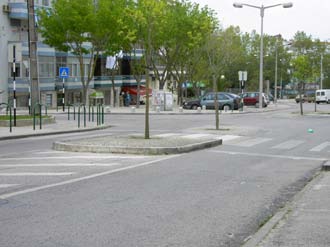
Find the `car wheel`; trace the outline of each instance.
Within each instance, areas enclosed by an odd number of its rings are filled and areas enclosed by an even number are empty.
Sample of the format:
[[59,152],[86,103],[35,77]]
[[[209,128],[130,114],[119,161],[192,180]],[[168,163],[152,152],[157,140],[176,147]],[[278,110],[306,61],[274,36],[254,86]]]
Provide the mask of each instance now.
[[227,111],[231,110],[231,106],[229,105],[225,105],[221,108],[225,111]]
[[193,105],[192,104],[191,109],[195,110],[199,107],[197,105]]

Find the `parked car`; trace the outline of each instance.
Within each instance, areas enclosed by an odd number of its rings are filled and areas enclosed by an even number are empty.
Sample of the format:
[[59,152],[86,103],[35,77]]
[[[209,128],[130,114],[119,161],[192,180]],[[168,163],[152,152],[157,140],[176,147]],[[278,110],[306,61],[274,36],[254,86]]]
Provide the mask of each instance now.
[[[313,92],[314,93],[309,93],[303,94],[301,95],[302,103],[307,102],[309,102],[310,103],[315,101],[315,93]],[[300,95],[298,94],[295,98],[296,103],[299,103],[300,101]]]
[[[218,92],[217,94],[217,98],[219,103],[219,109],[224,110],[236,110],[239,108],[240,102],[240,97],[237,95],[230,93],[222,92]],[[214,109],[215,107],[214,102],[215,96],[216,94],[213,92],[209,92],[204,95],[201,99],[200,103],[201,105],[206,107],[206,109]]]
[[[244,105],[250,106],[251,105],[255,105],[259,104],[259,92],[246,92],[242,94],[243,101]],[[268,103],[267,104],[267,99],[264,93],[262,95],[262,105],[263,107],[267,107]]]
[[192,109],[194,110],[198,108],[199,107],[201,107],[201,104],[200,99],[191,99],[193,100],[189,100],[182,103],[184,104],[182,105],[184,109]]

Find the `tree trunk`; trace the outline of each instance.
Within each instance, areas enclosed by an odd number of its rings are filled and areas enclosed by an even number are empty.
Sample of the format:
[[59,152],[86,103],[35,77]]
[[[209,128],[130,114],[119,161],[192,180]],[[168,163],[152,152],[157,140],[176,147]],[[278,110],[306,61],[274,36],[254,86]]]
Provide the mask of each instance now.
[[116,105],[116,95],[115,84],[115,80],[114,69],[111,69],[111,77],[112,85],[113,99],[112,98],[113,103],[113,107],[117,106]]

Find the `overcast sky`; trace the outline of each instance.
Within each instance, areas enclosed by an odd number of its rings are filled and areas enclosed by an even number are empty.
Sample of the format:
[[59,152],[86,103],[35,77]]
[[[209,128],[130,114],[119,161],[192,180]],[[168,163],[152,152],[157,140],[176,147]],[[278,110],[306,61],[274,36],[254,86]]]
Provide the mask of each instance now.
[[[293,6],[294,7],[285,9],[281,6],[267,9],[265,10],[264,21],[264,34],[273,35],[281,34],[286,39],[291,39],[297,31],[303,31],[314,38],[318,38],[322,41],[326,40],[330,41],[330,0],[292,0]],[[221,24],[225,27],[232,25],[240,27],[241,31],[250,33],[252,30],[256,30],[260,34],[261,25],[260,10],[258,9],[244,6],[243,8],[234,8],[232,3],[237,2],[260,6],[262,5],[267,6],[282,3],[290,2],[290,0],[287,1],[265,0],[191,0],[193,2],[198,3],[202,6],[207,5],[216,12]]]

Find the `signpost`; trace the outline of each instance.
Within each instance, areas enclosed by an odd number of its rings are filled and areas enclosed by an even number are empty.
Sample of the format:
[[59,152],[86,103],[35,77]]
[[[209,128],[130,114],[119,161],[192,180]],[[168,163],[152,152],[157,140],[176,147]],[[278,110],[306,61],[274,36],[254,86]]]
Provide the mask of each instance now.
[[243,96],[245,84],[247,80],[247,71],[239,71],[238,74],[240,85],[242,97],[241,96],[242,104],[242,112],[243,110],[244,101]]
[[245,86],[245,84],[247,80],[247,71],[239,71],[238,73],[240,84],[241,92],[242,94]]
[[59,70],[59,77],[62,78],[62,89],[63,97],[62,101],[63,105],[63,113],[65,110],[65,79],[69,77],[69,67],[60,67]]

